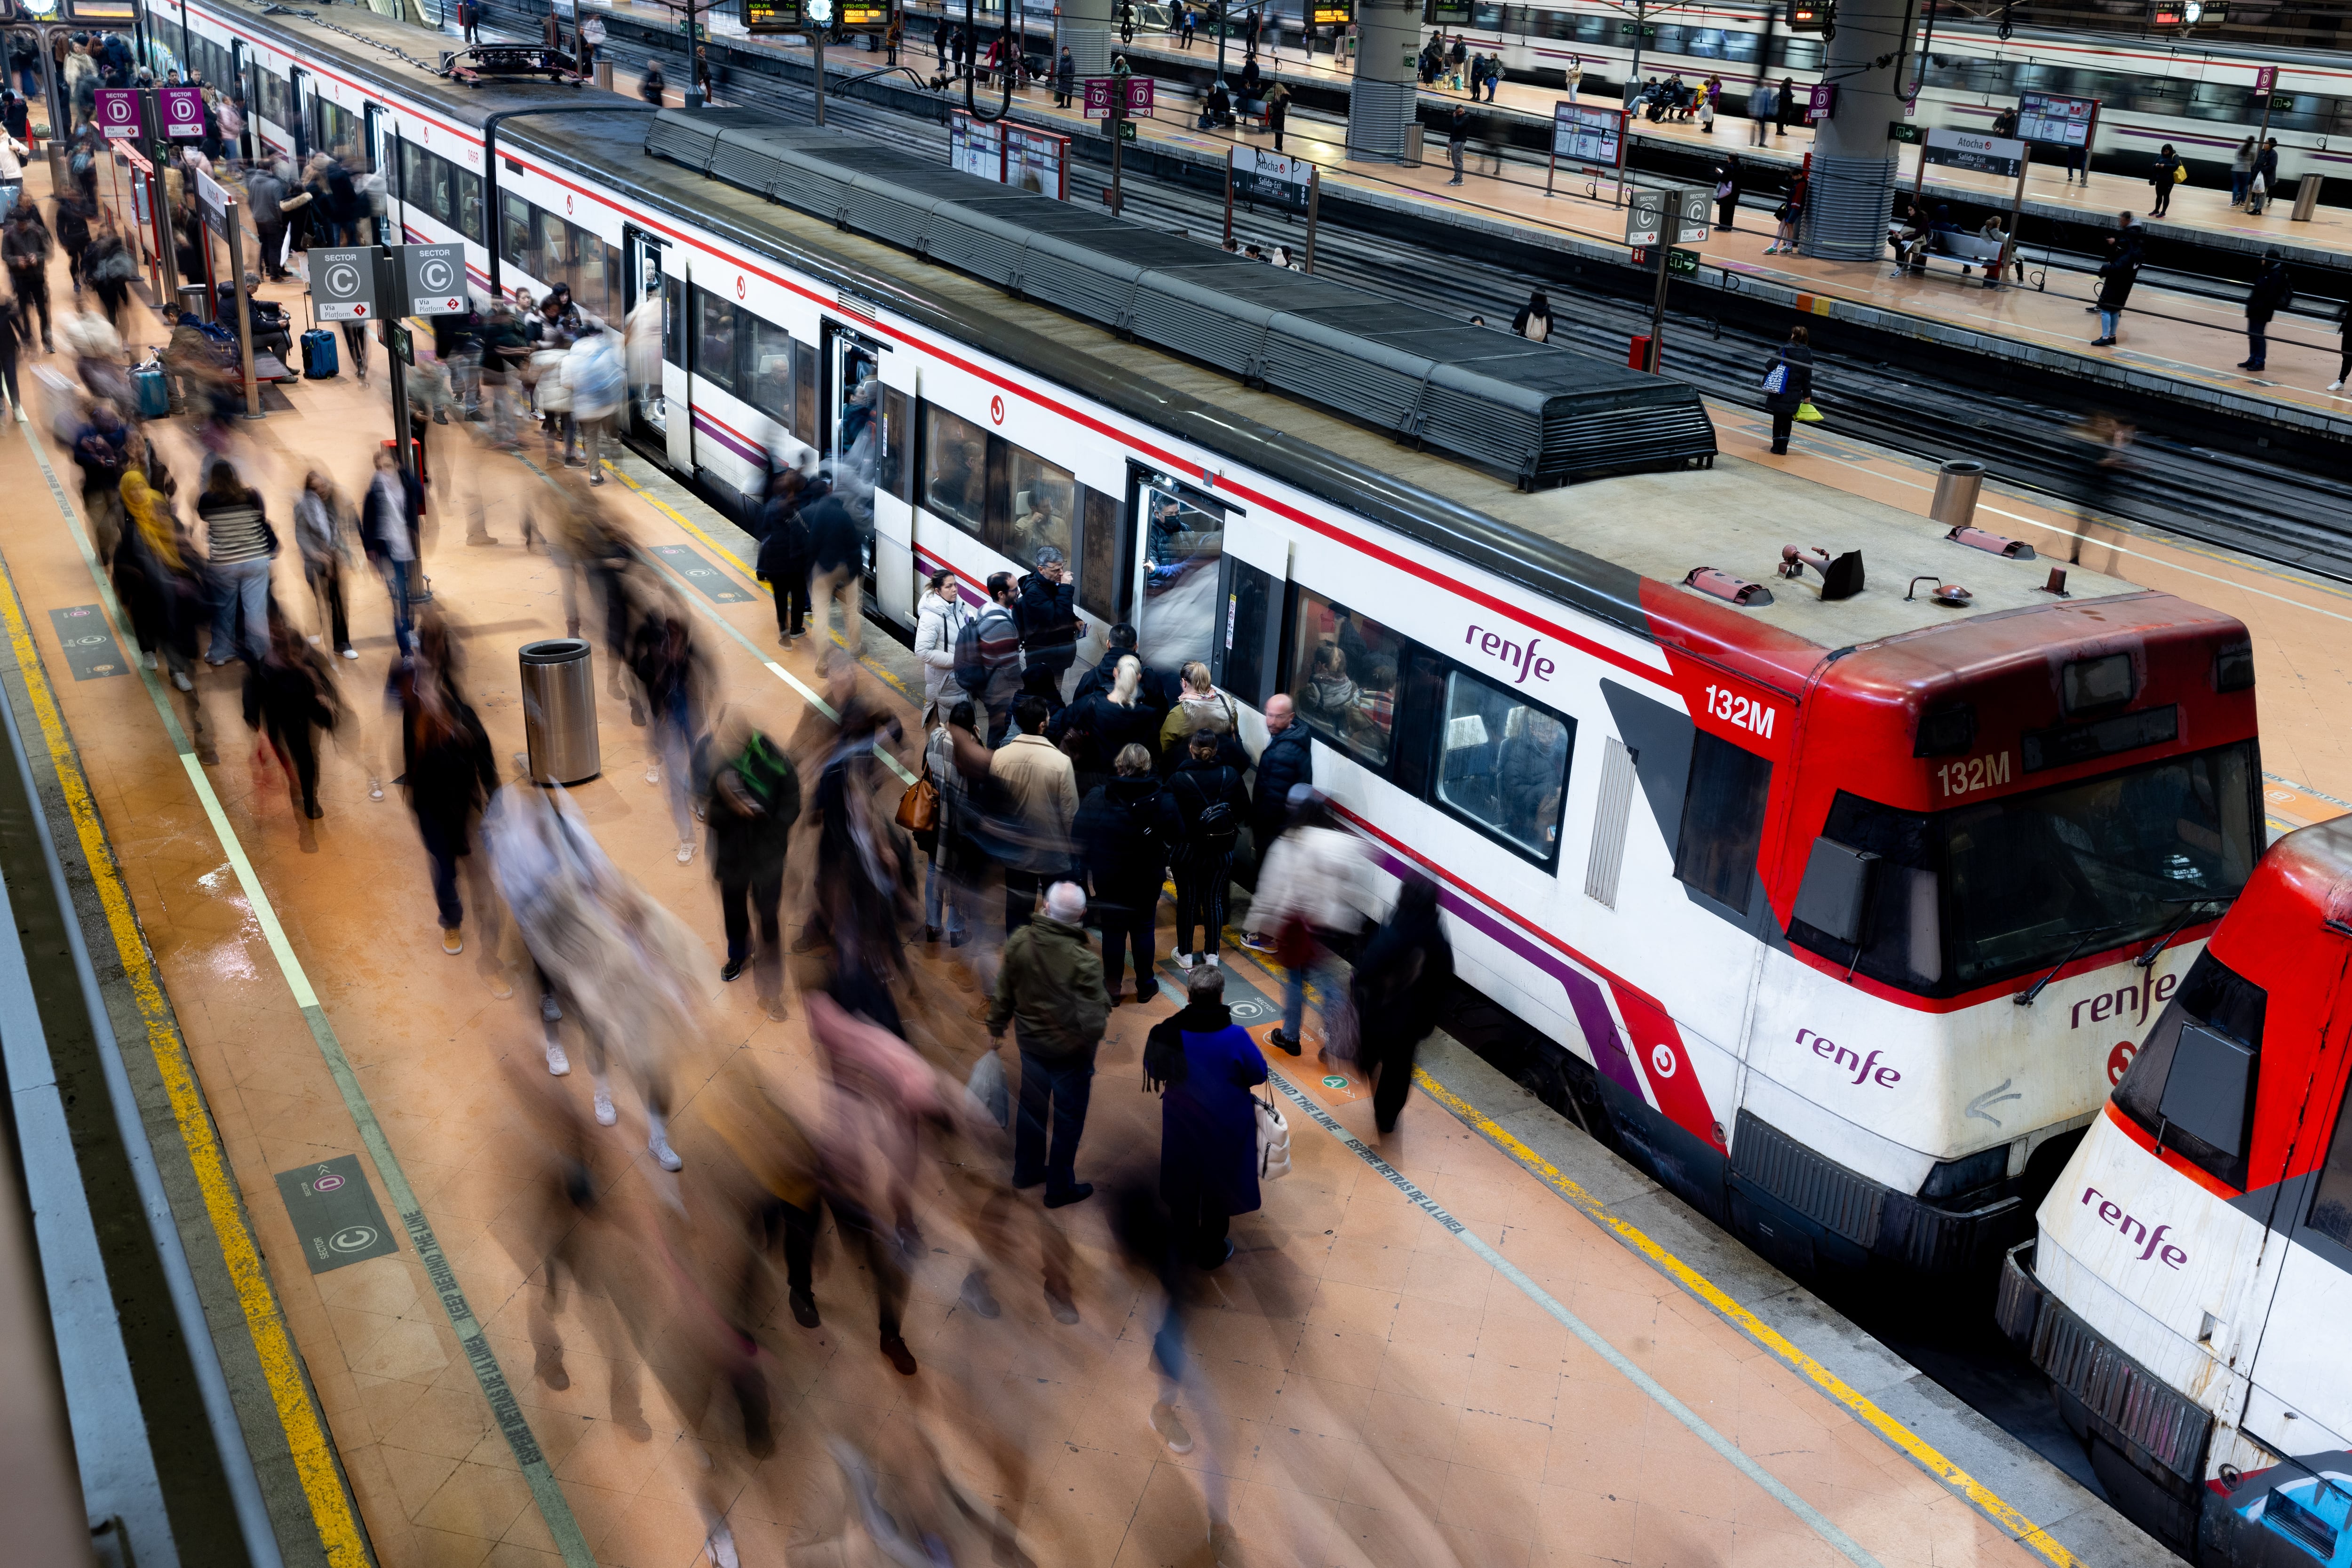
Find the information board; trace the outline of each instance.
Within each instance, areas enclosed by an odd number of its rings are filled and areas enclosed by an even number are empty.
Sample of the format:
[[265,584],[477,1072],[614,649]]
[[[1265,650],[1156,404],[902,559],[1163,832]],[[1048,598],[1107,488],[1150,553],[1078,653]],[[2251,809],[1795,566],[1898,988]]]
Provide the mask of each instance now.
[[2088,148],[2100,103],[2096,99],[2066,97],[2038,92],[2021,93],[2019,104],[2018,139],[2033,144]]
[[1923,155],[1928,164],[1957,168],[2009,178],[2015,178],[2023,167],[2027,150],[2025,142],[1971,132],[1945,129],[1930,129],[1926,135]]
[[744,16],[748,33],[755,35],[785,34],[799,32],[803,25],[800,0],[744,0]]
[[1580,103],[1561,102],[1555,104],[1553,154],[1554,158],[1595,168],[1615,168],[1622,159],[1623,110]]
[[1004,157],[1004,182],[1009,185],[1039,192],[1058,200],[1066,200],[1070,139],[1066,136],[1015,125],[1010,129]]
[[976,120],[961,110],[951,114],[950,132],[950,167],[1000,184],[1004,178],[1005,139],[1003,122]]
[[1284,156],[1245,146],[1234,146],[1230,153],[1234,199],[1303,213],[1306,209],[1313,174],[1313,166],[1307,159]]

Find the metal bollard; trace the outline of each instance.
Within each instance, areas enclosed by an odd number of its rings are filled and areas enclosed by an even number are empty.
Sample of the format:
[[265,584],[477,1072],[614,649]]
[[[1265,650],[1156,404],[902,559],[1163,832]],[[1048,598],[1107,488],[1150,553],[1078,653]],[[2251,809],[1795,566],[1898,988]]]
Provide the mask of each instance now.
[[1941,463],[1930,510],[1931,519],[1948,528],[1971,526],[1986,469],[1985,464],[1973,460],[1957,459]]

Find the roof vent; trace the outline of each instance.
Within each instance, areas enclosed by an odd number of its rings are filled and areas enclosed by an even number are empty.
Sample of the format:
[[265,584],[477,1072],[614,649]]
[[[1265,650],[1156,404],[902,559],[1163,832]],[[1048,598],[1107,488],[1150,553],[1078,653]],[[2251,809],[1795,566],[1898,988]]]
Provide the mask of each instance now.
[[583,83],[573,55],[537,45],[507,43],[480,45],[457,51],[440,51],[440,75],[467,86],[479,86],[484,81],[522,77],[541,77],[576,86]]
[[1691,571],[1683,581],[1684,585],[1743,607],[1761,607],[1773,604],[1773,595],[1767,587],[1712,567],[1699,567]]
[[1853,597],[1863,590],[1864,584],[1864,562],[1860,551],[1848,551],[1832,559],[1826,551],[1817,550],[1807,552],[1793,544],[1784,546],[1777,571],[1783,579],[1801,580],[1806,566],[1810,565],[1822,576],[1822,600],[1838,601]]
[[1965,525],[1953,527],[1945,536],[1948,541],[2011,559],[2030,561],[2037,558],[2037,552],[2030,543]]
[[1927,597],[1934,603],[1949,607],[1964,607],[1973,601],[1970,592],[1958,584],[1943,583],[1939,577],[1931,574],[1913,578],[1905,596],[1906,602],[1914,600],[1917,584],[1923,582],[1935,584]]

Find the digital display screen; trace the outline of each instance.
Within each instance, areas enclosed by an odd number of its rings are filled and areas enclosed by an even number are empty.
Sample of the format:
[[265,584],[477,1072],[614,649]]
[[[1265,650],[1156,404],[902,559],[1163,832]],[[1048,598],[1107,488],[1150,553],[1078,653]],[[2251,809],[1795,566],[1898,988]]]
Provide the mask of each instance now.
[[882,29],[888,25],[890,12],[887,5],[866,5],[844,3],[838,6],[838,26],[846,28],[859,29],[863,28]]
[[1312,26],[1344,26],[1353,21],[1353,0],[1310,0],[1310,17]]

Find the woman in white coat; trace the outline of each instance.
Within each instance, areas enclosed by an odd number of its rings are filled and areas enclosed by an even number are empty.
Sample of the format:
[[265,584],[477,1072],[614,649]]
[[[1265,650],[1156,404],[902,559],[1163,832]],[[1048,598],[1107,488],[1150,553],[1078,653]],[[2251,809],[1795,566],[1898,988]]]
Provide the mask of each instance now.
[[937,723],[965,695],[952,675],[957,637],[971,617],[971,610],[962,603],[952,570],[941,567],[932,574],[926,592],[920,596],[914,649],[924,669],[926,724]]

